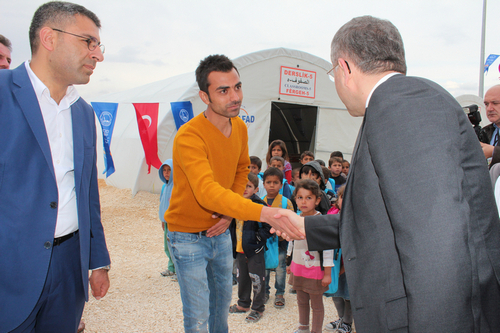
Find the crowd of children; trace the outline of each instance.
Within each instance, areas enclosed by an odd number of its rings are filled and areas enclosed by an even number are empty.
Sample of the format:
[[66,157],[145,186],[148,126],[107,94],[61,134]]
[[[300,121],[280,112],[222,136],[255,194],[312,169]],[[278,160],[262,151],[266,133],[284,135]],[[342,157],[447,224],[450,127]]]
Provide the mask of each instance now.
[[[269,284],[271,272],[275,271],[275,295],[273,304],[278,310],[285,307],[285,292],[287,273],[289,274],[288,282],[292,287],[290,293],[297,293],[298,317],[298,329],[294,332],[321,332],[324,318],[323,296],[331,297],[340,316],[326,325],[325,330],[343,333],[352,332],[352,316],[347,285],[342,262],[340,249],[316,252],[308,250],[306,240],[288,242],[270,232],[271,227],[266,223],[255,221],[242,221],[233,219],[229,227],[233,243],[233,254],[236,270],[235,279],[238,285],[238,301],[229,308],[229,313],[249,313],[244,319],[250,323],[258,322],[263,316],[266,304],[270,298],[271,288]],[[343,157],[341,152],[333,152],[328,162],[328,169],[322,160],[315,160],[313,152],[305,151],[300,156],[300,166],[292,169],[285,143],[281,140],[275,140],[270,144],[266,157],[266,170],[262,173],[262,160],[256,156],[250,156],[250,162],[248,180],[243,197],[259,204],[291,210],[302,216],[309,216],[323,214],[338,214],[341,208],[344,187],[350,164]],[[162,216],[168,207],[173,183],[172,160],[167,160],[159,171],[160,178],[164,184],[161,192],[159,213],[165,236],[168,228]],[[168,268],[160,274],[175,277],[175,268],[169,254],[166,236],[165,237],[165,251],[169,259]],[[309,320],[312,308],[312,321]]]

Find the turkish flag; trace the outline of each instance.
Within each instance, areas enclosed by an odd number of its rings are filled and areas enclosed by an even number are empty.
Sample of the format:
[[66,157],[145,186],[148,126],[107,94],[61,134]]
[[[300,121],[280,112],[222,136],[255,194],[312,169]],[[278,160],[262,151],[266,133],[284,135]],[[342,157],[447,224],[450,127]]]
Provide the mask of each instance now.
[[146,162],[148,166],[148,174],[150,173],[151,165],[158,169],[160,168],[162,164],[158,156],[157,130],[158,120],[158,115],[159,103],[133,103],[136,113],[139,132],[145,154]]

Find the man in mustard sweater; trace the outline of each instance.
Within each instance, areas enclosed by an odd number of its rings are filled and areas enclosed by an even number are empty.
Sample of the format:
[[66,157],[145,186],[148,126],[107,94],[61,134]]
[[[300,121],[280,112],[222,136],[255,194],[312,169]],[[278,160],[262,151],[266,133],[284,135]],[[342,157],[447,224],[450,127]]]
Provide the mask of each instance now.
[[185,332],[207,332],[207,323],[209,332],[228,332],[227,320],[232,291],[232,247],[230,235],[227,229],[233,217],[242,220],[266,221],[273,220],[277,210],[254,203],[242,197],[247,180],[250,162],[248,150],[248,136],[246,126],[238,116],[242,100],[242,85],[237,69],[227,57],[222,55],[213,55],[202,60],[196,71],[196,77],[200,90],[199,95],[207,105],[207,109],[180,128],[174,141],[173,152],[174,186],[169,208],[165,214],[165,220],[168,224],[168,233],[170,252],[174,260],[183,304],[184,324]]

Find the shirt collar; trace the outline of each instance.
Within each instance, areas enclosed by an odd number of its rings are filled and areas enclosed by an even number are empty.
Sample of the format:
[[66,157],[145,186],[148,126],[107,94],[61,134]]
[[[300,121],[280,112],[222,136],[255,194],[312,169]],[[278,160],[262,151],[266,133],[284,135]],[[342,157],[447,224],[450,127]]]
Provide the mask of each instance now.
[[[25,62],[25,67],[33,87],[38,100],[40,101],[44,96],[53,104],[57,105],[57,103],[51,98],[49,89],[46,86],[36,75],[32,70],[29,64],[29,60]],[[73,85],[69,85],[67,89],[65,95],[58,105],[58,109],[62,110],[70,108],[80,97],[77,91]]]
[[398,74],[402,74],[398,72],[392,72],[381,78],[375,85],[372,89],[367,98],[365,108],[367,108],[369,104],[369,102],[373,93],[377,87],[386,81],[391,77]]

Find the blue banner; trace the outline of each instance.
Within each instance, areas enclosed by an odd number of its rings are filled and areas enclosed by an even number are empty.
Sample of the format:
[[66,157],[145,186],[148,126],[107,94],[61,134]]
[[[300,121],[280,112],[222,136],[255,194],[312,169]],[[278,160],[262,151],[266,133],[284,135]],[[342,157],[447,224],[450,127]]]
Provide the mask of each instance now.
[[117,113],[118,103],[91,102],[91,106],[92,105],[101,125],[103,135],[104,157],[105,169],[103,173],[106,173],[106,178],[113,174],[115,171],[114,164],[110,150],[111,139]]
[[486,60],[484,67],[484,73],[487,73],[489,69],[489,68],[493,63],[499,56],[500,55],[490,54]]
[[171,102],[171,107],[175,122],[177,130],[184,124],[188,122],[189,120],[193,118],[193,114],[192,103],[189,101],[180,101],[176,102]]

